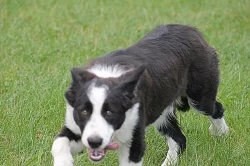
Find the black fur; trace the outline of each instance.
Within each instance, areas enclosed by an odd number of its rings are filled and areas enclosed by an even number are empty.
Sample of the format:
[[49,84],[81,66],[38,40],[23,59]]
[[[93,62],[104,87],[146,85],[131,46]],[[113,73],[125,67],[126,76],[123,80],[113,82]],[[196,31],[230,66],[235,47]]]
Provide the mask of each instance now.
[[190,108],[190,106],[189,106],[187,97],[185,97],[181,96],[181,100],[180,103],[177,103],[176,106],[177,109],[182,111],[185,112],[189,110]]
[[133,134],[133,138],[132,143],[130,149],[130,153],[129,160],[135,163],[136,163],[140,162],[144,154],[144,153],[146,146],[144,138],[145,137],[144,135],[145,131],[144,127],[141,127],[141,125],[137,125],[134,130]]
[[165,124],[157,128],[157,129],[163,136],[167,136],[166,135],[170,137],[176,142],[178,143],[179,147],[180,147],[179,152],[180,153],[184,151],[186,147],[186,138],[181,131],[175,114],[172,116],[170,116],[166,117],[166,123],[168,124]]
[[215,110],[212,115],[213,118],[216,119],[222,118],[224,115],[224,109],[221,103],[216,101],[215,106]]
[[71,142],[73,140],[77,142],[78,141],[81,139],[81,136],[75,134],[69,129],[65,126],[64,126],[61,131],[59,135],[56,137],[65,137],[66,136]]

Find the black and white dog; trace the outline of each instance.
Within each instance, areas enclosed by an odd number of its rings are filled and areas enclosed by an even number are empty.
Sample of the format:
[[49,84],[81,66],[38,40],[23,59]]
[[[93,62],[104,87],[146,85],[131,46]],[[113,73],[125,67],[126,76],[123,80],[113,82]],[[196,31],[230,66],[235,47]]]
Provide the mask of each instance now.
[[72,77],[72,82],[65,94],[67,110],[65,124],[61,132],[55,139],[52,147],[52,151],[55,166],[73,166],[73,160],[72,156],[83,151],[84,146],[88,149],[89,158],[93,161],[101,161],[104,157],[108,149],[117,150],[120,166],[142,166],[145,147],[145,128],[151,124],[154,124],[159,133],[166,137],[169,150],[162,165],[164,166],[177,163],[179,153],[185,149],[186,145],[186,139],[179,128],[175,112],[176,108],[183,111],[187,111],[191,107],[195,109],[209,118],[211,122],[209,129],[212,135],[220,135],[228,133],[228,127],[223,117],[224,110],[221,103],[216,100],[217,91],[219,83],[218,58],[215,49],[209,46],[198,30],[192,27],[181,25],[172,24],[157,27],[135,44],[124,49],[118,50],[97,58],[91,61],[82,68],[78,67],[71,69]]

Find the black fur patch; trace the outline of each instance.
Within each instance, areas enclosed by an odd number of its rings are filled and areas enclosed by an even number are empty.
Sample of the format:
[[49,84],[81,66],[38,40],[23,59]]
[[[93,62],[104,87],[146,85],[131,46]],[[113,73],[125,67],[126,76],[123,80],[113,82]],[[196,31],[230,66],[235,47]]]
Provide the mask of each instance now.
[[178,110],[185,112],[189,110],[190,108],[187,97],[185,97],[181,96],[181,99],[180,103],[177,103],[176,106]]
[[59,135],[56,137],[67,137],[71,142],[73,140],[77,142],[78,141],[81,139],[81,136],[75,134],[69,129],[65,126],[64,126],[61,131]]
[[138,124],[135,128],[133,132],[133,137],[132,142],[129,153],[130,153],[129,157],[129,161],[131,161],[135,163],[137,163],[141,161],[144,154],[144,152],[146,148],[146,146],[144,138],[145,137],[144,134],[144,128],[140,127],[142,126]]

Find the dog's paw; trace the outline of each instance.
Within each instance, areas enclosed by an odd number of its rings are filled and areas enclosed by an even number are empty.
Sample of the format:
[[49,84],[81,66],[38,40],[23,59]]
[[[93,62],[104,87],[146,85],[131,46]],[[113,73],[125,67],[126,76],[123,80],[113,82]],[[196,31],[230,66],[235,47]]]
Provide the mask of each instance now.
[[229,131],[229,127],[226,125],[221,126],[220,128],[215,127],[212,123],[209,128],[210,134],[213,136],[220,136],[227,135]]
[[166,166],[173,165],[177,164],[178,158],[177,156],[172,156],[172,157],[169,155],[167,155],[166,159],[164,161],[161,166]]
[[69,139],[65,137],[59,137],[58,139],[57,137],[53,143],[51,151],[54,161],[54,166],[73,166],[74,161],[72,155],[70,151]]
[[72,156],[56,156],[58,157],[54,157],[54,166],[74,166],[73,160]]
[[227,125],[225,120],[224,117],[223,117],[219,119],[215,119],[211,117],[210,119],[211,123],[210,127],[209,128],[211,135],[216,136],[220,136],[228,134],[229,128]]

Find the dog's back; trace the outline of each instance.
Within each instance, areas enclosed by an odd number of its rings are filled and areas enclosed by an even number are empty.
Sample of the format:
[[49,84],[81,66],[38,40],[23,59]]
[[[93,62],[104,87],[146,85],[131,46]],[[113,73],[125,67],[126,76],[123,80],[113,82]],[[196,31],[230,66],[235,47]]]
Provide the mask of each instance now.
[[[164,109],[179,97],[188,93],[190,87],[188,83],[196,82],[197,86],[202,85],[207,81],[210,72],[215,75],[218,75],[217,65],[218,65],[217,55],[214,49],[210,47],[204,39],[201,33],[195,28],[188,26],[173,24],[168,25],[162,25],[154,29],[146,35],[139,41],[130,47],[112,52],[94,60],[87,65],[87,69],[97,65],[108,66],[117,66],[117,65],[125,70],[130,70],[144,65],[149,75],[144,74],[144,76],[141,80],[141,87],[142,91],[140,93],[143,105],[147,115],[146,124],[151,124],[157,119]],[[218,80],[215,79],[213,86],[218,86]],[[195,71],[199,71],[199,73],[193,72]],[[193,100],[196,100],[196,95]],[[199,80],[193,80],[197,78]]]

